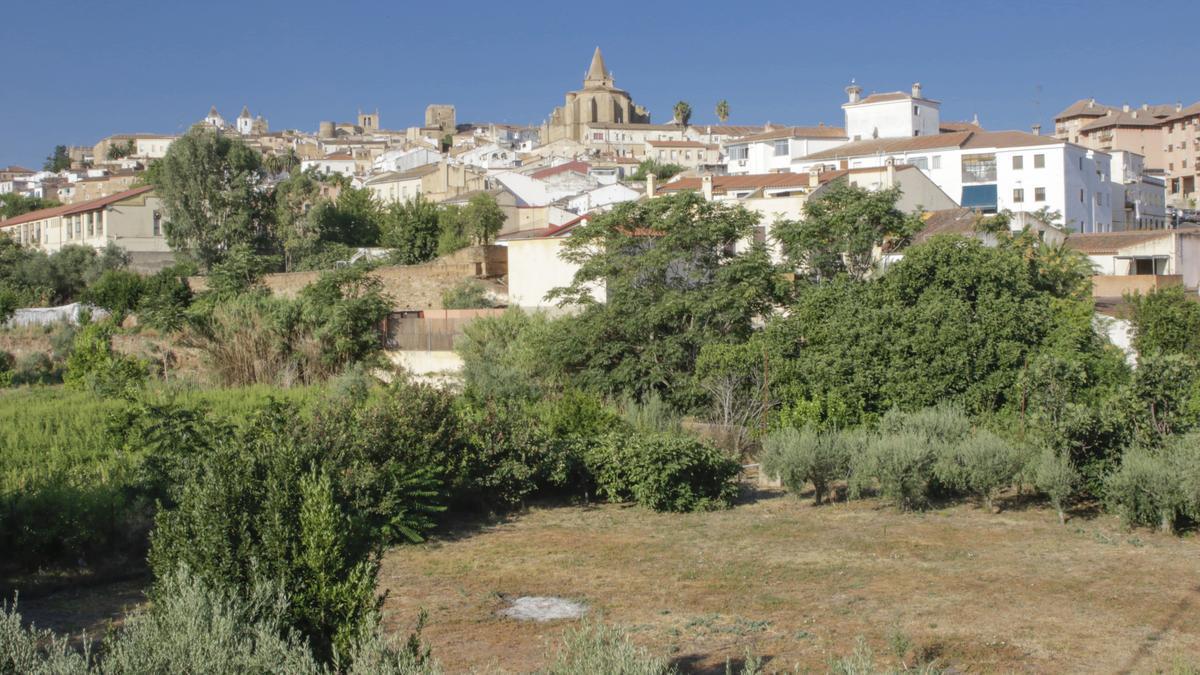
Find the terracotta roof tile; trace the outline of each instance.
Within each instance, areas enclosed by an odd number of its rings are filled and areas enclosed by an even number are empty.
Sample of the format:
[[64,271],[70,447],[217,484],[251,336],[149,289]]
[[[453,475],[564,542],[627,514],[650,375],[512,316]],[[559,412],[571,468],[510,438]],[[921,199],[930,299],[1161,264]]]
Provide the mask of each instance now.
[[816,126],[818,127],[787,127],[773,130],[741,138],[731,144],[736,144],[795,138],[839,138],[843,139],[848,138],[844,129],[840,127]]
[[153,190],[153,186],[142,186],[103,197],[75,204],[63,205],[31,212],[5,220],[0,222],[0,227],[6,227],[23,223],[36,221],[51,217],[70,215],[95,210]]
[[1066,241],[1066,246],[1081,253],[1107,255],[1116,254],[1123,248],[1134,246],[1170,236],[1177,233],[1200,234],[1199,228],[1188,228],[1176,230],[1144,230],[1102,233],[1091,233],[1085,234],[1073,233],[1069,235]]
[[541,180],[557,174],[572,171],[586,175],[589,171],[591,167],[587,162],[576,160],[551,167],[541,169],[530,174],[530,178]]

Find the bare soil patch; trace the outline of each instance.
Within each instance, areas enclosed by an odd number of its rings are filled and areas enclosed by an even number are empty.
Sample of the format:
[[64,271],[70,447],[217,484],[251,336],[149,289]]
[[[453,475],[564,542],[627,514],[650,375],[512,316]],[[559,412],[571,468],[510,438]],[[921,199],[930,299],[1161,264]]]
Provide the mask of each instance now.
[[1078,518],[1061,527],[1053,511],[1034,506],[995,514],[965,503],[922,514],[903,514],[872,500],[813,507],[808,499],[768,491],[733,510],[698,514],[657,514],[633,506],[539,507],[500,523],[388,551],[379,582],[386,592],[385,621],[389,629],[406,636],[422,607],[430,613],[424,636],[449,672],[529,672],[547,664],[546,653],[576,621],[519,622],[497,614],[516,596],[557,596],[586,604],[590,619],[624,626],[636,642],[672,658],[688,672],[723,672],[726,659],[738,660],[749,650],[768,658],[767,670],[825,670],[830,656],[849,654],[857,636],[864,636],[884,664],[899,665],[888,644],[897,632],[912,641],[904,660],[911,664],[918,655],[965,672],[1149,672],[1200,663],[1200,547],[1195,534],[1179,538],[1146,531],[1127,531],[1112,517]]

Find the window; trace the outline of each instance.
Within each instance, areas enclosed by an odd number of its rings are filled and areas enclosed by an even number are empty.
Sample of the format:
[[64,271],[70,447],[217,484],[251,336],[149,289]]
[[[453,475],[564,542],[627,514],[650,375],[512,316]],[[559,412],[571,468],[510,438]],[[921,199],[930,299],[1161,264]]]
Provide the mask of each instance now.
[[922,170],[928,170],[928,162],[927,158],[923,157],[915,157],[909,159],[909,163],[914,166]]
[[788,154],[789,150],[789,141],[785,139],[786,140],[778,140],[774,142],[774,156],[784,156]]
[[1082,171],[1083,169],[1083,159],[1081,156],[1078,160],[1079,170]]
[[1033,158],[1034,160],[1034,168],[1036,169],[1045,168],[1045,154],[1035,154]]
[[1043,187],[1036,187],[1034,194],[1034,202],[1044,202],[1046,199],[1046,189]]
[[152,228],[153,236],[161,236],[161,226],[162,214],[158,209],[153,212]]
[[593,135],[593,140],[603,140],[603,133],[601,132],[594,132]]
[[941,168],[941,155],[935,155],[931,157],[931,168],[936,170]]
[[918,106],[913,105],[913,112],[914,116],[919,115],[919,110]]
[[729,158],[732,160],[746,160],[748,157],[748,146],[731,146],[729,149]]
[[1085,195],[1083,189],[1080,189],[1079,194],[1079,201],[1080,203],[1084,203],[1084,199]]
[[1019,170],[1023,169],[1023,156],[1019,155],[1014,155],[1012,158],[1012,166],[1013,170]]
[[1022,188],[1015,188],[1013,191],[1013,203],[1022,203],[1024,200],[1024,192]]
[[963,155],[962,160],[961,178],[964,183],[984,183],[996,181],[996,156],[992,154],[977,154],[975,155]]

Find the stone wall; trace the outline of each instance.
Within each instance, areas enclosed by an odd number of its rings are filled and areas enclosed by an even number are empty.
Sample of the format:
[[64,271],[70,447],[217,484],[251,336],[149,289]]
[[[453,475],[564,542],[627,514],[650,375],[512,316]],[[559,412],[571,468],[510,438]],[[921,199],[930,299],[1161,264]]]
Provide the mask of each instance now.
[[[507,275],[507,251],[505,247],[492,245],[468,248],[424,264],[407,266],[388,266],[376,268],[371,274],[382,281],[385,294],[392,297],[394,309],[441,309],[441,293],[465,279],[480,279],[492,294],[503,298],[507,297],[507,288],[496,280]],[[262,281],[274,294],[283,297],[296,297],[303,288],[317,279],[321,271],[268,274]],[[207,279],[203,277],[190,277],[189,284],[195,292],[207,289]]]

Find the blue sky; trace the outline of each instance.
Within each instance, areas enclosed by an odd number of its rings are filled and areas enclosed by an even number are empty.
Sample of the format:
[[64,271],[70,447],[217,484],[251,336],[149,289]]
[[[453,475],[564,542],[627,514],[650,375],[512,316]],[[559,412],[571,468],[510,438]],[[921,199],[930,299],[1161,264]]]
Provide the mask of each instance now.
[[63,0],[55,2],[5,2],[0,10],[0,38],[7,68],[0,86],[0,164],[39,165],[55,144],[92,144],[110,132],[181,132],[214,105],[231,120],[245,103],[273,127],[315,131],[321,119],[351,120],[358,108],[379,109],[384,127],[399,128],[420,123],[427,103],[455,103],[460,121],[539,123],[581,80],[594,47],[600,45],[619,85],[650,110],[655,121],[669,121],[675,100],[690,101],[696,122],[713,121],[716,100],[728,99],[733,123],[841,124],[842,89],[854,77],[867,92],[903,90],[920,80],[926,96],[941,100],[943,120],[970,119],[976,112],[987,129],[1027,128],[1036,121],[1048,129],[1054,113],[1076,99],[1091,96],[1112,104],[1200,100],[1197,36],[1200,2],[1171,0],[1149,4],[1106,0],[858,2],[436,2],[289,1]]

